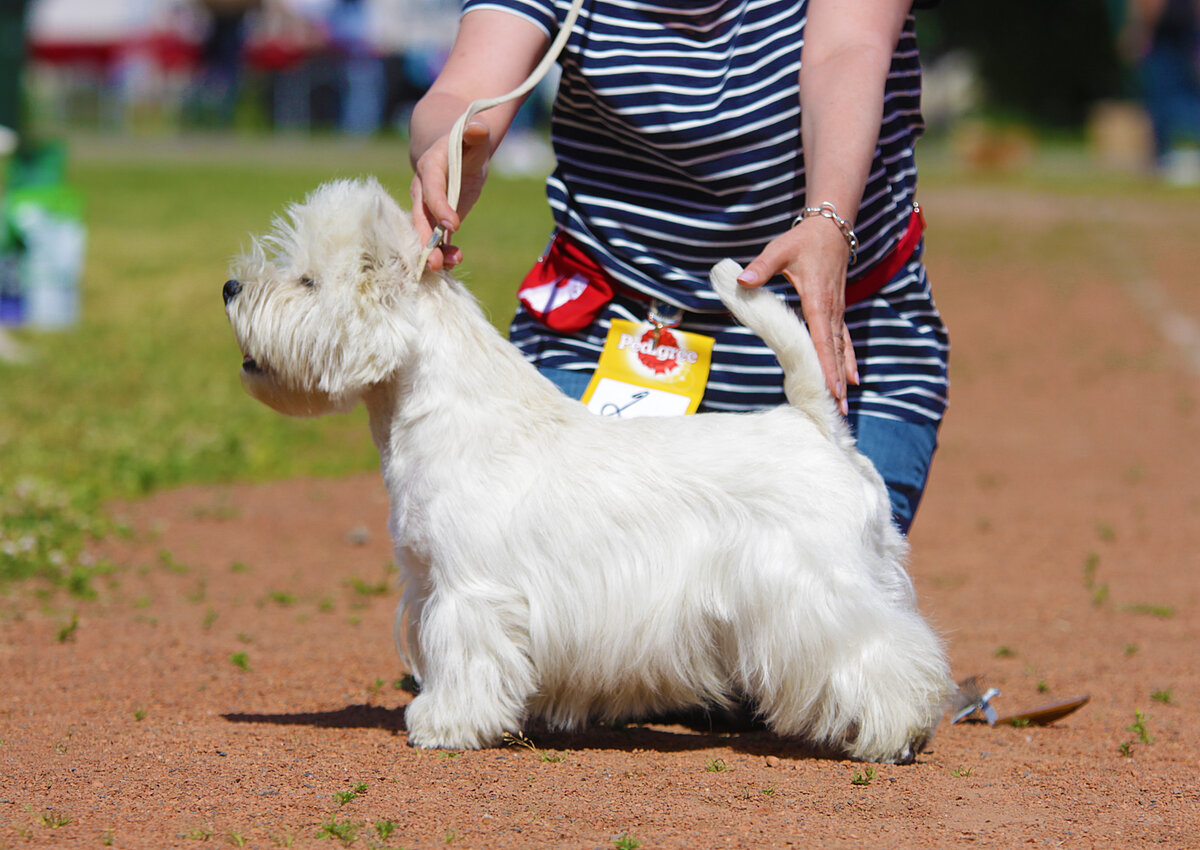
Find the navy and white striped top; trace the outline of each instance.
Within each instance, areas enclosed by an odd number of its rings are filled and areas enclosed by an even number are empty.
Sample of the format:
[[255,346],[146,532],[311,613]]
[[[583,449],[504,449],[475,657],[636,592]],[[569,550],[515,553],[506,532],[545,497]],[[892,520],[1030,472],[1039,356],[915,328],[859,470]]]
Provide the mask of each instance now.
[[[551,120],[556,167],[546,186],[556,226],[570,233],[621,284],[693,312],[725,312],[707,280],[710,267],[727,256],[745,265],[773,238],[786,230],[806,205],[798,80],[807,6],[805,0],[587,0],[559,61],[563,71]],[[848,268],[850,281],[867,272],[900,239],[909,222],[917,185],[913,146],[923,127],[920,112],[920,69],[912,16],[903,29],[887,80],[879,143],[854,226],[860,241],[857,262]],[[523,16],[553,37],[571,0],[465,0],[463,10],[496,9]],[[888,411],[903,418],[940,418],[945,396],[944,349],[934,404],[916,414]],[[519,314],[513,340],[524,348],[543,345],[535,327],[521,328]],[[579,368],[569,356],[544,358],[527,351],[540,365]],[[780,277],[768,285],[798,306],[796,291]],[[711,380],[705,406],[737,410],[738,404],[715,399]],[[557,340],[569,349],[590,342]]]
[[[681,0],[591,0],[585,3],[561,59],[562,76],[552,117],[557,167],[547,186],[556,223],[583,244],[621,283],[690,310],[724,310],[706,282],[711,265],[728,256],[745,265],[768,241],[786,230],[806,205],[798,81],[807,4],[793,0],[711,0],[695,4]],[[854,228],[861,242],[858,261],[849,269],[851,280],[867,271],[899,238],[909,221],[917,183],[912,147],[922,128],[918,55],[911,16],[902,35],[889,76],[879,145]],[[523,16],[553,36],[570,0],[467,0],[463,9],[500,8]],[[784,282],[777,291],[796,297]]]

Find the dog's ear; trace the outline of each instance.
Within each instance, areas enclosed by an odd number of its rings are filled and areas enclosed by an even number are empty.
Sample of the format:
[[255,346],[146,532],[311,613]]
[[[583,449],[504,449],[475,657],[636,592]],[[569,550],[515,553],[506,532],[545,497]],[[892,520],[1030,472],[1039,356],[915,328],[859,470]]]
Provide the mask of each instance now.
[[398,264],[403,268],[406,278],[412,278],[420,256],[420,244],[410,217],[378,183],[371,181],[373,191],[364,211],[360,229],[363,235],[362,268],[365,273],[372,274],[386,267]]

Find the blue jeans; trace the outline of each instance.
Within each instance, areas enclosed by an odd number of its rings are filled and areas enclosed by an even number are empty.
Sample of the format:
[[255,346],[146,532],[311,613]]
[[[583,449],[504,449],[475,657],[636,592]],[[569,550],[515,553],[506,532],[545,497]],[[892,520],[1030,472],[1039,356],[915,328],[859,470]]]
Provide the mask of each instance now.
[[[851,414],[850,425],[855,434],[859,450],[871,460],[887,485],[894,519],[903,534],[907,535],[924,491],[937,441],[938,425],[929,421],[918,422],[894,420],[870,415]],[[592,375],[588,371],[542,368],[541,372],[570,397],[580,399]]]
[[1146,107],[1152,122],[1156,156],[1160,159],[1179,143],[1194,143],[1200,140],[1200,82],[1193,58],[1189,52],[1168,47],[1157,47],[1143,59],[1140,68],[1145,94]]

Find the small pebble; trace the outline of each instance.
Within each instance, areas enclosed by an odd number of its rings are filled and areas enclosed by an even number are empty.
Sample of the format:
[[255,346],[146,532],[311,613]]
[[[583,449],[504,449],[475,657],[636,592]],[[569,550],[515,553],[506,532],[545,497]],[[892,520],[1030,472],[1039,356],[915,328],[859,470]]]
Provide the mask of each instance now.
[[770,755],[765,758],[766,766],[771,767],[778,767],[780,764],[780,759],[776,756]]

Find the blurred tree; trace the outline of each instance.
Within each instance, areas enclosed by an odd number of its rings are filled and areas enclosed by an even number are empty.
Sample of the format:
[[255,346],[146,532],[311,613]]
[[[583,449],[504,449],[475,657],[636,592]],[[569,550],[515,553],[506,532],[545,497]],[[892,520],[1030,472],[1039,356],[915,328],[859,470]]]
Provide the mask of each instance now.
[[1010,0],[1004,3],[975,2],[971,0],[945,0],[935,9],[920,12],[919,31],[924,28],[923,46],[930,59],[950,50],[965,49],[976,57],[988,110],[1029,120],[1045,127],[1070,128],[1082,125],[1093,102],[1125,93],[1127,85],[1116,44],[1117,22],[1111,17],[1120,9],[1110,0]]

